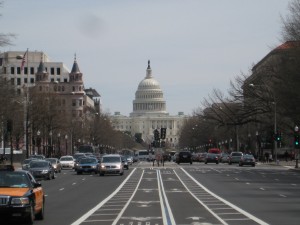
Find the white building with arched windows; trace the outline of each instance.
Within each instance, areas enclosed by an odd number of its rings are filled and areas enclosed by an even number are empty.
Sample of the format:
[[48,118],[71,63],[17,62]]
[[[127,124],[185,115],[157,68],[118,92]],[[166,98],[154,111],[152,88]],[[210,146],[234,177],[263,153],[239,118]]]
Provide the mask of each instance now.
[[164,100],[163,91],[161,90],[159,82],[152,77],[152,70],[150,66],[150,61],[148,61],[148,66],[146,72],[146,76],[139,84],[133,102],[133,110],[128,117],[120,114],[120,112],[116,112],[111,118],[112,123],[114,128],[117,130],[130,132],[133,137],[137,134],[140,134],[142,138],[146,143],[150,144],[154,139],[154,134],[153,133],[155,129],[166,128],[166,147],[172,148],[176,148],[178,144],[178,140],[180,133],[181,128],[184,122],[187,118],[183,112],[179,112],[177,116],[171,116],[166,110],[166,101]]

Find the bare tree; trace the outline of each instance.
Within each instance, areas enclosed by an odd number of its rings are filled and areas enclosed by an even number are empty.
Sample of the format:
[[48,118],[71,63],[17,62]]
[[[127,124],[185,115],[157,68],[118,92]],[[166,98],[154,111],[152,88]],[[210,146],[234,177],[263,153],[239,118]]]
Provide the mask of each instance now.
[[283,41],[296,41],[300,40],[300,0],[294,0],[288,4],[288,9],[290,14],[285,17],[281,16],[282,26],[282,37]]
[[[15,38],[15,34],[9,33],[6,34],[1,32],[0,35],[0,47],[3,47],[8,45],[12,45],[11,39],[14,38]],[[2,7],[3,3],[4,2],[0,2],[0,7]],[[0,15],[1,17],[1,13]]]

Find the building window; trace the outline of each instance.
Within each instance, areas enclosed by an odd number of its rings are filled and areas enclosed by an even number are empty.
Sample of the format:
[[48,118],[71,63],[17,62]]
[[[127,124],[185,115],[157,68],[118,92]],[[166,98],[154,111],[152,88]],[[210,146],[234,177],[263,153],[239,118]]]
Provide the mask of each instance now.
[[21,85],[21,78],[17,78],[17,85]]
[[15,68],[13,67],[11,67],[11,74],[15,74]]
[[79,106],[82,106],[82,99],[80,99],[79,102]]
[[62,87],[62,91],[64,92],[65,91],[65,87],[63,85]]
[[57,82],[60,82],[60,78],[59,79],[58,77]]
[[31,78],[30,81],[31,84],[34,84],[34,78]]
[[17,94],[20,95],[21,95],[21,89],[17,89]]
[[68,82],[67,78],[65,78],[64,81],[66,84]]
[[24,74],[28,74],[28,67],[24,67]]
[[11,78],[11,85],[14,85],[14,78]]
[[26,78],[24,78],[24,83],[28,84],[26,83],[28,83],[28,79]]
[[50,74],[53,75],[54,75],[54,71],[55,71],[53,67],[51,67],[50,70]]
[[75,86],[73,86],[72,89],[72,91],[75,91]]
[[30,74],[33,75],[34,73],[34,67],[30,67]]
[[60,68],[57,68],[57,75],[60,75]]
[[72,102],[72,106],[76,106],[76,99],[73,99]]
[[17,67],[17,74],[21,74],[21,68],[19,67]]
[[54,78],[51,78],[51,82],[54,82]]

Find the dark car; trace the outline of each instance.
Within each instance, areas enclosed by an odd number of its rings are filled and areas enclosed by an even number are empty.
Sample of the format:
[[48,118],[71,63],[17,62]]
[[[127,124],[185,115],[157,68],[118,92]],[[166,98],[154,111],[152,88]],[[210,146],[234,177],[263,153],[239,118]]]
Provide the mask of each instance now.
[[246,154],[242,156],[239,162],[239,166],[247,165],[251,165],[251,166],[255,167],[255,159],[253,155],[249,154]]
[[27,158],[29,159],[25,159],[22,163],[22,169],[24,170],[28,170],[29,166],[29,163],[33,160],[35,160],[35,158]]
[[92,173],[92,172],[96,174],[98,171],[99,161],[94,157],[82,157],[84,158],[79,158],[78,165],[77,163],[76,170],[77,174],[88,173]]
[[184,163],[188,163],[192,164],[192,154],[188,151],[180,151],[176,157],[176,162],[177,164]]
[[33,224],[35,218],[40,220],[44,219],[44,206],[45,198],[43,190],[40,183],[37,182],[29,171],[21,170],[15,171],[13,167],[9,165],[1,165],[0,168],[0,217],[3,224],[6,224],[12,222],[20,222],[28,224]]
[[51,162],[44,160],[34,160],[29,163],[29,172],[37,179],[49,179],[47,180],[54,179],[55,177],[55,171],[51,163]]
[[204,163],[206,164],[209,163],[214,163],[218,164],[219,162],[219,158],[218,154],[211,153],[207,153],[205,159]]

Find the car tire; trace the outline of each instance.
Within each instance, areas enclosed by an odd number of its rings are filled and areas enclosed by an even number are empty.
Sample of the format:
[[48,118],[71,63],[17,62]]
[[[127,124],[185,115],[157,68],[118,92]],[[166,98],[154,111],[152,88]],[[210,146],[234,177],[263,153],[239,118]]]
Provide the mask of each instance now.
[[220,164],[219,163],[217,160],[216,164]]
[[99,173],[99,176],[104,176],[104,173]]
[[205,161],[205,164],[207,164],[207,161]]
[[123,172],[119,174],[121,175],[120,176],[124,175],[123,174]]
[[55,173],[53,173],[52,178],[53,179],[55,179]]
[[77,175],[83,174],[82,173],[77,171]]
[[231,165],[233,163],[230,162],[227,164]]
[[193,162],[190,162],[191,165]]
[[32,225],[34,222],[35,216],[34,212],[34,208],[33,204],[31,204],[30,211],[30,212],[26,219],[26,224],[28,224]]
[[42,205],[42,209],[36,214],[35,218],[38,220],[43,220],[44,218],[44,202]]

